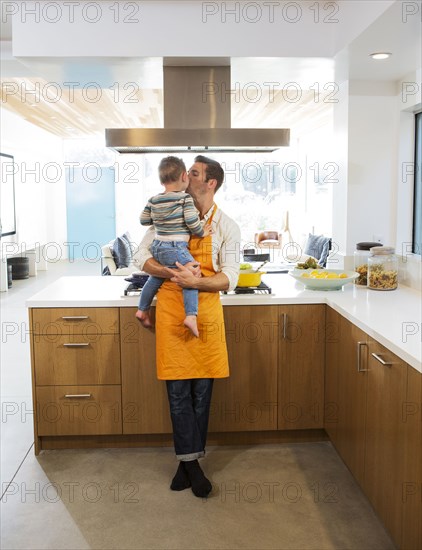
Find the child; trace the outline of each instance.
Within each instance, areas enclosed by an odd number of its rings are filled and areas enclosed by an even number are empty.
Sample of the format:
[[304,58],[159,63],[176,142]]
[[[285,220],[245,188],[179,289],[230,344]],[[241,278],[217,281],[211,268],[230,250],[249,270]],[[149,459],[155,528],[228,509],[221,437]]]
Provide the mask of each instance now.
[[[150,198],[140,217],[141,224],[145,226],[154,224],[156,237],[151,246],[151,252],[154,258],[161,264],[167,267],[176,267],[176,261],[185,266],[189,267],[198,265],[188,251],[188,244],[191,233],[203,237],[210,234],[210,228],[203,228],[200,221],[191,196],[185,192],[189,182],[184,161],[176,157],[170,156],[165,158],[160,162],[159,169],[160,182],[164,185],[166,191]],[[150,276],[142,291],[136,316],[144,327],[152,327],[149,311],[153,299],[165,279],[154,276]],[[198,302],[198,290],[185,288],[183,294],[185,313],[184,325],[189,328],[195,336],[199,337],[197,324]]]

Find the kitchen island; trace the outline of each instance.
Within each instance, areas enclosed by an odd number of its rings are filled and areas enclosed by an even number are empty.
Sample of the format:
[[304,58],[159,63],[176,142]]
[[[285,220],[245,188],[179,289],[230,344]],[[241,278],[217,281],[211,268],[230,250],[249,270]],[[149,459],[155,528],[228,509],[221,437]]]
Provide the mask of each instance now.
[[[221,294],[226,327],[220,336],[227,341],[231,378],[216,380],[211,404],[209,444],[249,444],[312,441],[330,439],[400,548],[421,548],[422,431],[421,293],[404,286],[393,292],[376,292],[350,284],[337,291],[310,291],[285,273],[264,277],[273,293],[249,295]],[[34,409],[35,450],[90,447],[123,447],[172,445],[172,439],[165,384],[155,378],[155,334],[143,328],[134,317],[139,296],[124,296],[126,281],[119,277],[63,277],[28,300],[31,329],[31,351]],[[208,332],[222,327],[202,327],[202,338]]]
[[[326,304],[332,308],[420,372],[422,372],[422,293],[408,287],[400,286],[399,290],[387,292],[373,291],[351,284],[338,291],[314,291],[304,289],[303,285],[286,274],[266,275],[263,279],[272,289],[272,295],[262,294],[253,295],[241,294],[221,294],[222,306],[239,306],[311,304]],[[138,306],[138,296],[124,296],[124,290],[128,284],[123,277],[86,277],[63,277],[29,299],[26,304],[28,308],[76,308],[83,307],[94,308],[103,307],[132,308]]]

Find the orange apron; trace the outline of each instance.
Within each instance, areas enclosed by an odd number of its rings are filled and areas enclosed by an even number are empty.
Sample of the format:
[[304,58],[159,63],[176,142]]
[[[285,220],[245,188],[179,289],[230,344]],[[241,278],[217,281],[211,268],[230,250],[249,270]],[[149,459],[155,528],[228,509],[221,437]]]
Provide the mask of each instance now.
[[[163,380],[179,380],[197,378],[224,378],[229,376],[229,369],[225,337],[223,311],[218,292],[199,292],[198,315],[197,319],[200,337],[196,337],[182,324],[185,317],[183,301],[182,288],[174,282],[166,280],[157,294],[156,321],[156,356],[157,378]],[[206,277],[215,274],[212,262],[212,235],[202,238],[192,235],[189,244],[189,250],[196,261],[200,262],[202,275]],[[210,225],[217,207],[215,206],[207,225]]]

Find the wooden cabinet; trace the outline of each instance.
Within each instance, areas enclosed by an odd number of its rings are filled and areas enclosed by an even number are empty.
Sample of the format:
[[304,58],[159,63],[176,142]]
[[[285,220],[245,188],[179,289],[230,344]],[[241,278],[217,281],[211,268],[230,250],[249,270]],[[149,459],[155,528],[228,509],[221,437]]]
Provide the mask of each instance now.
[[120,346],[119,335],[99,334],[94,338],[82,334],[80,335],[72,335],[58,336],[53,339],[42,336],[36,340],[34,351],[36,385],[120,384]]
[[230,378],[215,380],[211,405],[209,430],[215,432],[277,430],[277,368],[278,346],[278,306],[256,306],[252,307],[238,306],[226,306],[224,312],[226,339],[230,368]]
[[41,386],[36,388],[38,426],[38,436],[65,435],[85,435],[122,434],[121,405],[121,387],[114,385],[78,386]]
[[399,548],[413,550],[421,548],[422,413],[421,394],[422,375],[336,312],[329,310],[327,319],[325,388],[326,392],[325,415],[325,428],[340,455],[359,483]]
[[364,332],[337,313],[331,310],[326,334],[327,344],[326,385],[328,389],[326,407],[325,427],[333,443],[347,465],[360,484],[363,485],[364,473],[365,434],[367,387],[368,352],[369,338]]
[[401,540],[401,548],[405,550],[417,550],[422,548],[422,375],[413,368],[407,364],[407,382],[406,399],[402,409],[402,422],[403,444],[402,450],[403,456],[403,465],[401,487],[402,519]]
[[[121,308],[120,312],[121,334],[121,354],[123,429],[123,434],[149,434],[168,433],[172,432],[166,388],[164,381],[157,380],[155,360],[155,337],[154,333],[143,328],[135,316],[136,308]],[[155,312],[155,308],[152,308],[152,316]]]
[[46,436],[122,434],[119,318],[119,310],[114,308],[40,308],[31,310],[31,347],[34,388],[35,425],[36,441],[38,449],[38,437]]
[[[236,432],[290,429],[318,428],[323,426],[323,386],[325,305],[306,306],[290,306],[283,308],[276,306],[226,306],[224,310],[226,337],[230,366],[230,375],[229,379],[215,379],[210,414],[209,432]],[[155,338],[153,333],[142,328],[134,316],[136,309],[122,308],[120,315],[121,323],[123,434],[171,433],[171,427],[165,383],[156,379],[155,358]]]
[[337,444],[337,437],[339,418],[338,381],[339,375],[339,370],[342,352],[342,346],[340,340],[340,334],[341,316],[334,310],[328,307],[326,313],[325,345],[326,349],[325,374],[324,377],[324,428],[333,443]]
[[[211,405],[209,431],[219,432],[272,430],[277,428],[277,307],[258,306],[251,308],[240,306],[224,307],[226,337],[230,366],[230,378],[215,380]],[[157,380],[155,362],[155,337],[153,332],[143,329],[134,316],[137,309],[123,308],[121,314],[123,434],[170,433],[172,432],[165,382]]]
[[37,308],[32,310],[32,327],[34,334],[50,337],[73,334],[84,335],[112,334],[119,332],[119,308]]
[[[377,513],[397,543],[401,548],[402,533],[405,537],[407,529],[415,528],[409,520],[413,516],[412,509],[416,500],[409,494],[414,491],[421,462],[420,430],[414,421],[414,408],[418,402],[407,401],[408,391],[408,366],[396,356],[377,342],[371,340],[368,368],[368,383],[365,449],[365,467],[364,490]],[[405,512],[408,517],[405,525],[403,521]],[[413,478],[407,478],[406,472],[411,473]],[[420,514],[418,523],[420,528],[421,518]],[[403,506],[406,499],[406,512]]]
[[[209,427],[209,432],[243,432],[325,428],[337,450],[369,498],[374,508],[401,549],[414,550],[422,547],[421,520],[422,508],[422,375],[331,308],[319,305],[226,306],[224,310],[227,345],[230,363],[230,378],[215,381]],[[35,452],[42,448],[42,437],[50,448],[72,446],[73,442],[95,446],[109,443],[123,445],[147,434],[170,434],[172,430],[165,383],[156,379],[154,332],[143,329],[135,317],[136,308],[35,308],[30,311],[35,434]]]
[[292,429],[323,428],[324,391],[325,336],[325,305],[293,305],[291,306],[278,306],[279,340],[278,381],[278,429],[286,430]]

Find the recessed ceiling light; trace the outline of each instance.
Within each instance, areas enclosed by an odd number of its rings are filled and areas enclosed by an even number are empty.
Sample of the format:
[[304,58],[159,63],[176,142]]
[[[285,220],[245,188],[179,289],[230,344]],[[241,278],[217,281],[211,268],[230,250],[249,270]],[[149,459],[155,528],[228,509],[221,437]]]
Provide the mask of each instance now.
[[371,57],[376,60],[381,60],[389,58],[392,54],[393,53],[387,52],[378,52],[370,54],[370,58]]

